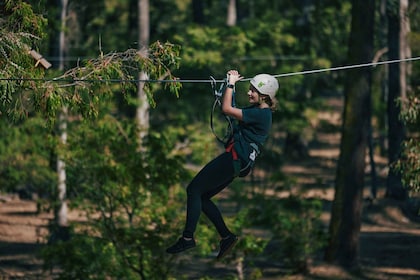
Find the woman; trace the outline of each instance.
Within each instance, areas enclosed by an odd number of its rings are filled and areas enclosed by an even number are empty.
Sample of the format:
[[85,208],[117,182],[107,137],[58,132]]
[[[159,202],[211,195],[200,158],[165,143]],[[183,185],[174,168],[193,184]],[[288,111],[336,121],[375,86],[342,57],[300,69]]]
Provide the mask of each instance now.
[[234,127],[233,135],[224,152],[206,165],[195,177],[187,187],[187,210],[185,227],[181,238],[173,245],[167,249],[167,253],[175,254],[186,250],[195,247],[194,233],[202,210],[215,226],[221,238],[219,251],[217,259],[222,258],[236,243],[239,238],[228,229],[218,208],[210,199],[221,191],[232,182],[235,177],[244,177],[250,172],[256,157],[259,153],[262,146],[268,136],[272,121],[272,112],[276,105],[275,95],[279,87],[278,82],[273,76],[266,74],[260,74],[251,79],[248,93],[250,106],[243,109],[232,107],[232,97],[236,82],[244,78],[235,70],[229,70],[228,75],[228,83],[223,97],[222,108],[223,113],[239,121],[238,125]]

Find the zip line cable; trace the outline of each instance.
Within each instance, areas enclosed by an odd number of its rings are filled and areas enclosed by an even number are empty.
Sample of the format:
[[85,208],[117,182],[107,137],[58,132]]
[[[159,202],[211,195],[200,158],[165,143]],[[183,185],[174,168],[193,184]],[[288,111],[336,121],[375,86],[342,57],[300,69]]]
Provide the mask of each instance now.
[[360,68],[370,66],[374,66],[388,64],[413,61],[420,60],[420,57],[414,57],[412,58],[400,59],[384,61],[379,62],[375,62],[360,64],[344,66],[335,67],[323,69],[311,70],[304,71],[298,72],[281,74],[277,75],[274,75],[274,77],[285,77],[295,75],[300,75],[316,73],[324,72],[329,71],[334,71],[350,69],[355,68]]
[[[54,82],[92,82],[115,83],[122,83],[126,82],[135,83],[143,82],[156,83],[172,83],[176,82],[181,83],[195,83],[224,82],[224,80],[183,79],[169,80],[164,79],[160,80],[146,79],[148,80],[132,79],[84,79],[60,78],[0,78],[0,81],[31,81]],[[288,77],[292,76],[319,73],[332,71],[349,70],[347,69],[361,68],[370,66],[374,66],[390,64],[403,62],[407,62],[420,60],[420,57],[413,57],[409,58],[383,61],[341,66],[335,67],[301,71],[285,73],[282,74],[272,75],[276,78]],[[250,81],[252,78],[244,78],[239,81]]]

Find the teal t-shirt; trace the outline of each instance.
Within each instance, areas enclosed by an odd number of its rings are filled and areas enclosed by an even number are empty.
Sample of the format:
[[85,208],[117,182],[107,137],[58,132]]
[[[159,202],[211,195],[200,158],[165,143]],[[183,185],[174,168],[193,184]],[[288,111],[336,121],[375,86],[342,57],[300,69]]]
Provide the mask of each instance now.
[[248,162],[250,154],[252,153],[254,149],[251,143],[255,143],[260,150],[268,137],[271,128],[272,122],[272,113],[271,109],[267,108],[260,109],[256,106],[246,107],[247,108],[242,109],[242,114],[243,116],[242,121],[239,121],[234,130],[234,147],[239,156],[244,162]]

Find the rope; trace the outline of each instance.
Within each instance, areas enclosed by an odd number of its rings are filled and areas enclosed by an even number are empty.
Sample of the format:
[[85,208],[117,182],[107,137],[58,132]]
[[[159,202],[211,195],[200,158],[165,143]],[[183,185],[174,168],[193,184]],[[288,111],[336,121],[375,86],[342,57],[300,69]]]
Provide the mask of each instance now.
[[[149,80],[133,79],[105,79],[101,80],[97,79],[82,79],[40,78],[0,78],[0,81],[31,81],[54,82],[92,82],[115,83],[138,83],[142,82],[157,83],[171,83],[175,82],[182,83],[207,83],[212,82],[212,80],[192,79],[187,79],[165,80],[166,79],[159,80],[147,79]],[[277,78],[287,77],[299,75],[303,75],[310,74],[333,71],[337,71],[357,68],[361,68],[370,66],[374,66],[397,63],[403,62],[407,62],[420,60],[420,57],[410,57],[412,58],[398,59],[385,61],[365,63],[335,67],[318,69],[286,73],[274,75],[273,76]],[[239,81],[247,81],[251,80],[251,78],[246,78]],[[217,82],[224,82],[224,80],[214,80]]]
[[[212,107],[210,118],[210,127],[212,132],[218,141],[225,146],[233,134],[233,122],[232,118],[224,114],[220,110],[218,113],[223,116],[223,117],[227,123],[227,129],[226,127],[225,135],[221,137],[217,134],[215,130],[214,121],[216,113],[216,108],[221,109],[222,105],[222,100],[224,91],[228,82],[228,76],[220,85],[218,90],[217,87],[217,82],[211,75],[210,77],[211,85],[213,93],[215,100]],[[232,98],[232,104],[234,107],[235,99],[233,91]]]

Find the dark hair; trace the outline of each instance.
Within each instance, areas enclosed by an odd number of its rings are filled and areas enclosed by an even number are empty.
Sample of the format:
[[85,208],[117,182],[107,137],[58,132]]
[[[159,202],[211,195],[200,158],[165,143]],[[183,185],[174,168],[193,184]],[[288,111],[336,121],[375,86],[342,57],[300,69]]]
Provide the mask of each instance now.
[[278,102],[276,98],[274,98],[272,99],[269,95],[261,94],[260,92],[260,96],[262,96],[264,100],[265,103],[269,105],[269,108],[273,111],[275,111],[277,108]]

